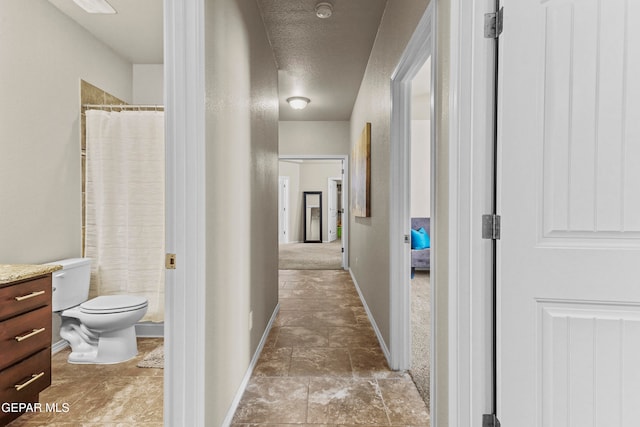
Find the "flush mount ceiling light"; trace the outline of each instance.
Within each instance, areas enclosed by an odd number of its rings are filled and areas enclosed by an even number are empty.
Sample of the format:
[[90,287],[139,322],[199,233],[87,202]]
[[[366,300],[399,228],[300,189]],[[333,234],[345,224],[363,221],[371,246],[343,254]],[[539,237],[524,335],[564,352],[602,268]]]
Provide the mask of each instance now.
[[105,0],[73,0],[77,5],[89,13],[96,14],[117,14],[116,10]]
[[304,109],[310,101],[310,99],[305,97],[297,96],[293,97],[291,97],[286,100],[293,109],[298,110]]
[[319,2],[315,7],[316,16],[319,18],[324,19],[328,18],[332,15],[332,11],[333,9],[331,3],[325,2]]

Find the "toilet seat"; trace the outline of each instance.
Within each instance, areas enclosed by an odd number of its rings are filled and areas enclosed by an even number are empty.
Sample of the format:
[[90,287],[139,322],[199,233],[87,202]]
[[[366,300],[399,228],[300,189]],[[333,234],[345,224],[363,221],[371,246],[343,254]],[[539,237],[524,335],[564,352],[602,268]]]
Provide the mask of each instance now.
[[80,311],[86,314],[108,314],[139,310],[148,306],[148,301],[146,298],[138,296],[124,295],[109,295],[107,296],[99,296],[83,303],[79,307]]

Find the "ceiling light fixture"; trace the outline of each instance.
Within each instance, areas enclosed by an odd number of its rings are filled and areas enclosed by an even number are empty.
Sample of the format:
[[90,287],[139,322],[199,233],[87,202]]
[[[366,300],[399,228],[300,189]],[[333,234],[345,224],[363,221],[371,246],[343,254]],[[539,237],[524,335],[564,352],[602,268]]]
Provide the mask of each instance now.
[[297,96],[293,97],[291,97],[286,100],[289,104],[292,109],[299,110],[304,109],[310,101],[310,99],[305,97]]
[[76,4],[87,12],[93,14],[117,14],[116,10],[105,0],[73,0]]
[[315,7],[316,16],[319,18],[324,19],[328,18],[333,15],[332,14],[333,8],[331,3],[325,2],[319,2]]

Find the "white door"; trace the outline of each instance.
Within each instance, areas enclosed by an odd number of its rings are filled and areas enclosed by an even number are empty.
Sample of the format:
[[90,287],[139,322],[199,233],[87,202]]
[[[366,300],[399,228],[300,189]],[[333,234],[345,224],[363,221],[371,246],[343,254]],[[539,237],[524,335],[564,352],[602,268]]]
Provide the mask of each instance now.
[[337,213],[338,209],[337,190],[337,182],[335,178],[329,178],[328,183],[328,241],[331,242],[337,240]]
[[288,214],[289,208],[289,177],[285,176],[279,176],[279,188],[278,199],[279,215],[278,219],[279,229],[279,243],[289,243],[288,230],[289,218]]
[[500,37],[498,209],[502,222],[502,235],[498,243],[498,417],[503,427],[607,427],[640,426],[640,0],[504,0],[504,31]]

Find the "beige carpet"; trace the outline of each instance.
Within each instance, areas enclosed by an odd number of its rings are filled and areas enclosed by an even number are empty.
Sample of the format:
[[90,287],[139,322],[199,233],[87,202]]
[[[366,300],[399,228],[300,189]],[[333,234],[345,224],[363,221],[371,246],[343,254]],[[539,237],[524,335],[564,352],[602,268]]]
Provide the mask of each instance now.
[[342,244],[340,239],[330,243],[288,243],[279,245],[279,270],[309,270],[342,269]]
[[415,277],[411,282],[411,330],[412,334],[411,363],[411,368],[409,372],[420,394],[429,409],[430,377],[430,367],[429,363],[430,353],[430,331],[431,323],[430,282],[430,271],[416,271]]
[[163,344],[153,350],[140,361],[136,366],[143,368],[155,368],[164,369],[164,353]]

